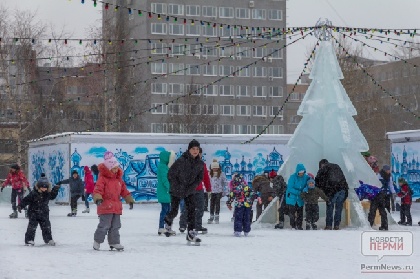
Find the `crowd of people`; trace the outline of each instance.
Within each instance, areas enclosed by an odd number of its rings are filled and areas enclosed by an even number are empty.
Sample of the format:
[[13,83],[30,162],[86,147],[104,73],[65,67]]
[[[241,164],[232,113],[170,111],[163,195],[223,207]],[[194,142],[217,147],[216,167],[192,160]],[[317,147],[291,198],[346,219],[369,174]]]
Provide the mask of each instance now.
[[[177,160],[174,151],[162,151],[159,156],[160,160],[157,173],[157,199],[161,206],[158,225],[158,235],[175,236],[176,232],[172,229],[174,219],[181,211],[179,229],[181,233],[186,232],[186,241],[196,244],[202,242],[197,233],[207,233],[207,228],[203,227],[203,220],[204,211],[209,211],[210,216],[206,224],[219,224],[222,197],[227,197],[226,207],[233,212],[233,226],[234,236],[249,235],[253,218],[253,204],[256,200],[256,221],[275,198],[278,197],[278,222],[274,228],[282,230],[285,226],[285,216],[289,216],[291,229],[302,230],[305,210],[305,230],[318,230],[319,210],[318,202],[321,197],[326,203],[326,224],[323,230],[339,230],[344,202],[349,194],[349,187],[341,167],[323,158],[319,163],[319,169],[316,176],[307,172],[304,164],[297,164],[295,172],[289,176],[287,184],[282,176],[273,170],[256,176],[251,183],[247,182],[241,174],[235,173],[229,183],[217,159],[213,159],[208,169],[202,158],[203,151],[198,140],[191,140],[187,149]],[[15,164],[11,166],[9,174],[1,187],[1,192],[7,184],[12,186],[11,201],[13,211],[9,218],[15,218],[24,210],[29,221],[25,237],[25,244],[33,246],[37,226],[40,225],[44,242],[50,245],[55,245],[51,231],[51,224],[49,220],[49,201],[56,199],[61,184],[69,184],[70,196],[70,213],[66,216],[73,217],[77,216],[77,205],[80,198],[86,203],[84,213],[90,213],[88,198],[91,196],[97,207],[99,223],[94,234],[93,249],[98,250],[107,237],[111,249],[123,250],[120,240],[119,229],[121,228],[122,198],[133,208],[134,201],[123,180],[123,171],[113,153],[108,151],[104,154],[104,161],[97,166],[85,167],[83,181],[77,171],[72,171],[70,178],[57,182],[54,187],[43,173],[30,192],[29,183],[19,166]],[[385,165],[379,168],[376,158],[365,153],[365,159],[377,176],[382,185],[369,185],[360,181],[360,186],[354,189],[360,200],[368,199],[370,203],[368,221],[372,227],[378,210],[381,217],[381,225],[378,230],[388,230],[387,212],[400,210],[400,220],[398,224],[412,226],[411,207],[413,193],[407,182],[402,178],[398,178],[399,190],[395,189],[389,165]],[[400,209],[395,202],[395,196],[401,197]],[[29,194],[24,196],[29,189]]]

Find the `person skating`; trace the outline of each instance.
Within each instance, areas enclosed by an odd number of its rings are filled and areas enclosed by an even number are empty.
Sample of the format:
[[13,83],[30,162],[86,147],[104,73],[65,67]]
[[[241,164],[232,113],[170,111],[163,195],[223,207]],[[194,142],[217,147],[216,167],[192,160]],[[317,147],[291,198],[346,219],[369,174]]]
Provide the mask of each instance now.
[[[172,230],[172,224],[174,219],[178,214],[180,200],[184,199],[185,203],[185,209],[187,213],[187,235],[186,237],[187,241],[197,244],[202,241],[197,237],[197,233],[195,230],[195,210],[196,212],[195,197],[196,189],[203,180],[204,168],[204,163],[199,156],[200,148],[200,142],[193,140],[189,143],[187,151],[180,156],[171,167],[168,172],[168,179],[170,183],[171,205],[171,209],[164,219],[166,224],[165,228],[169,231]],[[166,236],[170,236],[170,234],[166,232]]]
[[322,159],[319,163],[319,169],[315,179],[316,184],[328,197],[330,202],[327,206],[326,211],[326,225],[325,230],[332,230],[330,229],[338,230],[341,222],[342,212],[343,207],[344,203],[348,196],[348,185],[345,177],[340,167],[336,164],[329,163],[327,159]]
[[29,182],[24,174],[21,170],[19,165],[13,164],[10,168],[9,172],[6,179],[3,183],[1,189],[1,193],[7,185],[12,185],[11,201],[13,213],[8,216],[13,219],[18,217],[18,215],[16,199],[18,199],[18,204],[20,204],[27,189],[29,189]]
[[94,238],[93,249],[98,250],[100,249],[100,244],[104,242],[106,234],[108,237],[108,242],[111,249],[123,250],[124,248],[120,243],[120,237],[119,230],[121,227],[122,203],[119,197],[123,197],[130,206],[130,210],[133,209],[134,201],[130,193],[127,189],[126,185],[122,179],[123,175],[123,170],[119,167],[119,163],[112,152],[107,151],[104,155],[104,162],[98,165],[99,173],[99,177],[96,183],[93,198],[96,205],[97,203],[97,213],[99,216],[99,223],[94,234]]
[[279,206],[278,210],[279,214],[279,222],[275,225],[275,229],[283,229],[284,227],[284,220],[285,222],[284,216],[289,214],[288,207],[286,204],[286,191],[287,185],[284,180],[283,176],[279,175],[277,175],[273,178],[272,179],[273,187],[275,191],[279,201]]
[[399,220],[398,224],[408,226],[412,226],[411,208],[412,200],[412,191],[406,180],[404,178],[400,177],[398,180],[399,186],[401,187],[401,191],[397,194],[401,199],[400,218],[400,222]]
[[324,192],[315,185],[315,181],[313,178],[309,178],[307,182],[307,186],[301,194],[301,196],[305,204],[306,222],[306,230],[310,230],[310,228],[317,231],[317,227],[316,223],[319,219],[319,210],[318,199],[321,198],[328,203],[329,201],[328,197],[326,196]]
[[34,244],[35,235],[38,224],[39,224],[42,232],[42,236],[45,243],[54,247],[55,243],[52,237],[51,228],[51,224],[49,218],[49,201],[53,200],[57,197],[60,186],[56,186],[51,189],[51,185],[48,180],[45,176],[45,174],[41,174],[40,178],[35,185],[33,190],[27,195],[17,207],[18,211],[21,212],[22,208],[28,206],[28,213],[29,221],[26,233],[25,234],[25,244],[33,246]]
[[257,199],[260,204],[262,200],[259,198],[259,194],[254,191],[251,186],[247,185],[242,175],[235,175],[232,180],[232,189],[228,196],[228,200],[226,204],[230,211],[232,208],[232,203],[234,203],[234,236],[240,237],[243,230],[245,236],[248,236],[251,229],[251,210],[254,200]]
[[93,194],[95,184],[94,183],[94,179],[91,171],[88,166],[85,166],[84,169],[84,181],[85,185],[84,200],[86,208],[81,212],[84,213],[89,213],[90,211],[88,198]]
[[268,206],[275,196],[275,191],[269,178],[268,178],[264,175],[258,175],[260,176],[256,176],[252,182],[252,186],[254,190],[255,191],[260,193],[262,202],[260,205],[259,202],[256,206],[257,211],[256,216],[256,221],[262,213],[264,209]]
[[286,195],[286,203],[289,208],[289,212],[290,224],[293,229],[302,230],[303,216],[303,207],[304,203],[301,197],[301,193],[306,186],[306,183],[309,177],[306,173],[306,170],[303,164],[297,164],[295,173],[290,176],[287,184]]
[[219,224],[220,202],[222,197],[228,194],[226,182],[226,178],[225,174],[221,171],[220,165],[217,161],[217,159],[213,159],[213,161],[210,165],[210,177],[211,187],[210,210],[210,217],[208,220],[208,225],[213,223]]
[[76,170],[73,170],[72,173],[71,177],[68,179],[57,182],[57,185],[68,184],[69,184],[71,199],[70,205],[71,207],[71,212],[66,216],[71,217],[75,217],[77,214],[77,203],[78,199],[84,195],[84,184]]
[[[165,234],[167,232],[164,226],[164,218],[170,210],[171,203],[170,190],[170,184],[168,178],[168,171],[170,167],[171,167],[175,160],[175,153],[172,151],[162,151],[159,155],[160,160],[158,165],[157,176],[158,183],[157,184],[157,195],[158,201],[161,205],[161,209],[159,221],[158,235]],[[175,231],[171,230],[173,231],[168,232],[174,235],[176,235]]]

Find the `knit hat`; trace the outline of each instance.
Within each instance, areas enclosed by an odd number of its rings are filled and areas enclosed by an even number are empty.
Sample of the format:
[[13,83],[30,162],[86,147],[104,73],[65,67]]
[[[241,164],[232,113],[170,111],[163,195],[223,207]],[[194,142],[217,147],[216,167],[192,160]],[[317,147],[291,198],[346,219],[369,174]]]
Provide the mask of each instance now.
[[217,159],[213,159],[213,161],[210,166],[210,169],[219,169],[220,167],[219,162],[218,164]]
[[389,165],[383,165],[382,169],[385,171],[390,171],[391,169]]
[[188,150],[189,150],[194,147],[196,147],[200,148],[200,144],[197,140],[193,139],[189,144],[188,146]]
[[315,180],[311,178],[310,177],[307,181],[307,182],[308,187],[312,187],[310,185],[310,183],[313,183],[313,187],[315,187]]
[[112,152],[108,151],[104,153],[104,165],[110,170],[115,167],[119,166],[119,163]]
[[43,177],[41,173],[41,177],[38,179],[37,183],[37,187],[40,188],[47,188],[49,187],[49,183],[48,179],[45,177],[45,173]]
[[277,175],[277,171],[276,173],[273,169],[271,172],[270,170],[269,176],[268,174],[269,178],[275,178]]
[[404,184],[408,184],[406,180],[402,177],[401,176],[398,180],[398,183]]
[[12,164],[10,168],[15,169],[17,171],[21,170],[20,169],[20,166],[17,164],[13,164],[13,166]]

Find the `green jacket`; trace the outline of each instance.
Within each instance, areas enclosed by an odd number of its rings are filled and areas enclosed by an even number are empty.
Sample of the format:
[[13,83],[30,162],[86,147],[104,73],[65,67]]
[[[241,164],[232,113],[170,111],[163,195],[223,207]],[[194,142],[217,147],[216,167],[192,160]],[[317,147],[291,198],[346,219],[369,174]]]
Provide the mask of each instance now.
[[159,156],[160,160],[159,164],[158,165],[157,177],[158,181],[157,188],[157,194],[158,202],[161,203],[169,203],[171,202],[171,198],[169,193],[170,187],[169,181],[168,178],[168,172],[169,168],[168,166],[171,153],[168,151],[162,151]]

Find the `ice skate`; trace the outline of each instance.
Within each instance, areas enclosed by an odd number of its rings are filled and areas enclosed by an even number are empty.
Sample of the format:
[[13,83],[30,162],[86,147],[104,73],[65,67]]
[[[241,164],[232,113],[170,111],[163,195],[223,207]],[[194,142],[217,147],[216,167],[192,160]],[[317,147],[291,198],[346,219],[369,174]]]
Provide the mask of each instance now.
[[234,235],[236,237],[240,237],[241,236],[241,232],[236,232],[235,230]]
[[306,230],[310,230],[310,224],[308,223],[306,223]]
[[187,228],[181,227],[180,226],[179,231],[182,233],[184,233],[186,229]]
[[277,229],[283,229],[284,227],[284,222],[278,222],[280,223],[276,224],[274,228]]
[[193,230],[189,231],[186,237],[187,243],[190,245],[196,246],[200,246],[201,240],[201,239],[197,237],[197,232]]
[[219,224],[219,215],[215,215],[215,220],[214,218],[215,224]]
[[100,250],[100,243],[96,242],[95,240],[93,244],[93,249],[96,250]]
[[171,227],[171,226],[166,224],[165,227],[165,231],[164,233],[166,237],[168,237],[173,236],[172,232],[174,232]]
[[118,251],[122,251],[124,250],[124,246],[123,246],[120,244],[110,244],[110,250],[113,251],[114,249]]
[[203,227],[198,227],[200,228],[196,228],[196,232],[199,233],[203,234],[207,234],[208,231],[207,228]]
[[166,230],[165,228],[159,228],[158,231],[158,235],[160,235],[165,234]]
[[214,215],[210,215],[210,217],[207,222],[208,224],[212,224],[214,221]]
[[47,243],[45,243],[51,246],[55,246],[56,244],[54,240],[51,240]]
[[71,213],[67,214],[67,217],[76,217],[77,214],[75,213]]
[[313,230],[317,230],[317,225],[314,223],[312,223],[311,226]]
[[24,244],[27,246],[34,246],[35,242],[34,244],[34,241],[28,241]]
[[15,209],[12,214],[11,214],[8,216],[12,219],[18,218],[18,213]]
[[90,209],[88,208],[86,208],[86,209],[81,212],[83,213],[90,213]]

